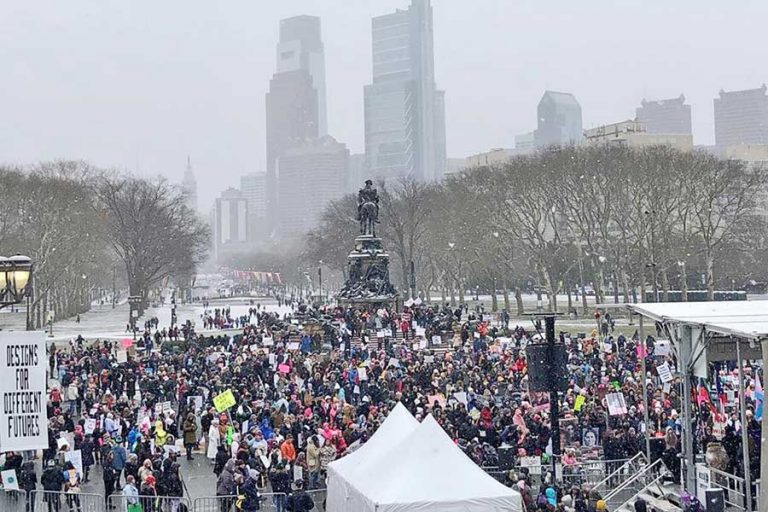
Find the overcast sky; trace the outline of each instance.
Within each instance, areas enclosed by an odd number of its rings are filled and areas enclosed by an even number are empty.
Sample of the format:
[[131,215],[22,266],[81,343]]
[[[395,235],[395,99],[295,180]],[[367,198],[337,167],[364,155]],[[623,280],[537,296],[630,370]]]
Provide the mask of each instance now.
[[[86,159],[98,165],[181,179],[188,154],[192,157],[203,209],[227,186],[237,186],[240,174],[265,170],[264,97],[274,68],[279,19],[305,13],[321,17],[326,61],[329,132],[355,152],[363,152],[363,86],[371,81],[370,17],[406,7],[411,0],[50,0],[2,0],[0,14],[0,163],[26,163],[57,158]],[[585,128],[630,118],[642,98],[669,98],[684,93],[693,109],[694,143],[711,144],[714,140],[712,100],[720,90],[755,88],[768,81],[768,0],[758,0],[433,0],[437,86],[446,90],[448,156],[462,157],[496,147],[512,147],[515,135],[535,128],[535,106],[545,89],[573,92],[582,105]]]

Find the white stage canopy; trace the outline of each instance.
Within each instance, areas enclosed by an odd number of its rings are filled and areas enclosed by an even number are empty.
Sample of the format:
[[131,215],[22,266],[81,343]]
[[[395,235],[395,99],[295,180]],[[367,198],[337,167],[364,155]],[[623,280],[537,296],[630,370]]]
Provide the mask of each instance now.
[[710,332],[756,340],[768,338],[768,301],[718,301],[714,302],[647,303],[631,304],[624,304],[627,308],[636,313],[659,322],[685,324],[699,326]]

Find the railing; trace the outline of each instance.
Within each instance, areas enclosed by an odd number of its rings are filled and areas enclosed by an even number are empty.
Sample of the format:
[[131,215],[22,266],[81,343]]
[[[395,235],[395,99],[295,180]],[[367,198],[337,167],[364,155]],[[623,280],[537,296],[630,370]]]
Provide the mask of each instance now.
[[637,472],[631,475],[619,485],[615,487],[602,498],[606,501],[607,510],[613,511],[617,510],[628,503],[640,493],[654,485],[658,485],[664,476],[662,459],[658,459],[652,465],[647,465]]
[[[179,497],[160,496],[142,495],[134,497],[130,497],[119,494],[113,494],[107,498],[108,510],[117,512],[133,512],[134,508],[138,512],[178,512],[181,504],[183,504],[186,510],[190,510],[190,503],[187,498]],[[103,507],[98,510],[105,510]],[[133,510],[129,511],[129,507]]]
[[[621,485],[624,481],[648,465],[646,457],[644,453],[640,452],[630,459],[623,461],[610,461],[606,462],[605,472],[602,474],[607,475],[592,486],[591,489],[601,495],[605,495],[609,493],[611,489]],[[621,464],[616,463],[621,462]]]
[[39,512],[45,512],[50,511],[57,512],[66,510],[70,510],[84,512],[103,512],[105,503],[103,495],[84,493],[73,493],[50,491],[40,491],[36,490],[29,493],[28,499],[32,506],[32,510]]
[[27,506],[28,500],[27,493],[24,491],[0,491],[0,510],[11,512],[25,512],[29,507]]
[[709,466],[708,467],[710,474],[709,487],[723,489],[724,493],[724,498],[727,508],[739,511],[751,510],[751,507],[747,508],[746,497],[746,484],[745,479]]

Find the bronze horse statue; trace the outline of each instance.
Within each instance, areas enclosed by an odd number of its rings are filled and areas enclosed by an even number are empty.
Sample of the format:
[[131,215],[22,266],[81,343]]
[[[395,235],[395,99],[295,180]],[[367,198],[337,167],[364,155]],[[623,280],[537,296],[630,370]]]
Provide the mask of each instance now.
[[376,232],[375,228],[377,221],[378,211],[378,207],[375,202],[367,201],[360,205],[360,212],[359,216],[360,220],[360,231],[361,235],[369,235],[376,236]]

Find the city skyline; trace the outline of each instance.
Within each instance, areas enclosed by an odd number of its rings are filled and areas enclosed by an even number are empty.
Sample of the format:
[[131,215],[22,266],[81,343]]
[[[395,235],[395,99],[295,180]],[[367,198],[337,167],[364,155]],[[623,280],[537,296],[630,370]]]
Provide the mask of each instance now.
[[[101,166],[127,169],[144,176],[162,173],[174,182],[181,182],[188,153],[194,162],[201,210],[206,212],[219,192],[238,183],[241,174],[265,171],[264,95],[274,71],[280,19],[303,14],[321,17],[326,61],[328,132],[358,154],[364,148],[363,87],[371,78],[371,18],[409,7],[409,0],[346,3],[343,10],[318,1],[292,1],[266,6],[241,3],[230,9],[200,8],[203,4],[134,2],[129,6],[97,6],[76,0],[63,7],[53,3],[12,5],[0,23],[0,53],[9,67],[0,101],[6,122],[0,132],[0,162],[19,165],[57,158],[84,159]],[[582,105],[584,129],[631,117],[640,101],[675,97],[683,92],[691,108],[695,144],[714,144],[713,100],[721,89],[732,91],[759,88],[768,78],[766,72],[753,64],[766,54],[757,21],[768,15],[768,5],[747,0],[735,8],[684,1],[672,6],[662,2],[647,2],[608,10],[602,1],[544,6],[530,0],[517,3],[494,1],[472,6],[471,17],[465,4],[434,0],[435,80],[445,91],[448,157],[463,157],[496,147],[513,147],[515,136],[536,129],[536,104],[546,89],[572,92]]]

